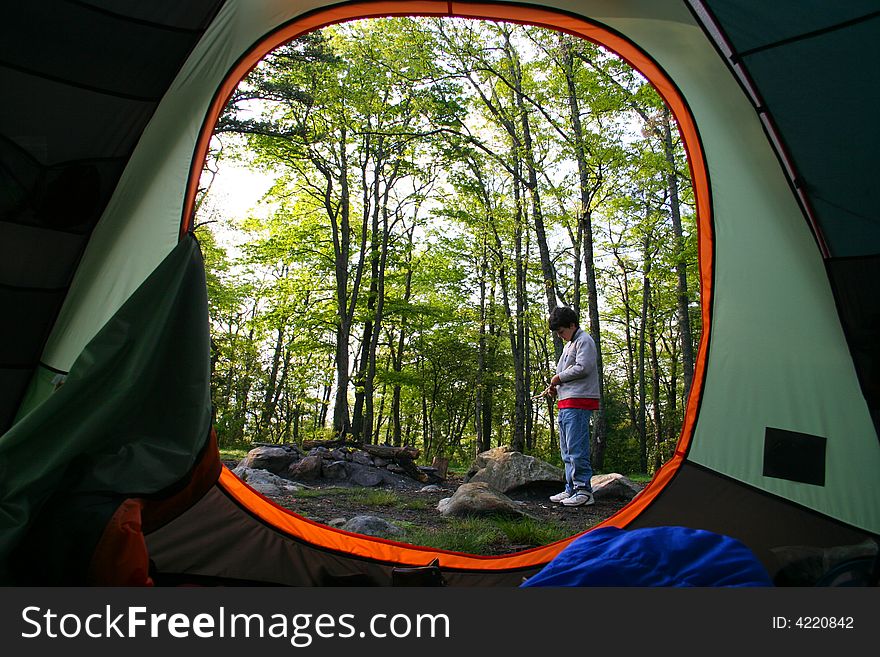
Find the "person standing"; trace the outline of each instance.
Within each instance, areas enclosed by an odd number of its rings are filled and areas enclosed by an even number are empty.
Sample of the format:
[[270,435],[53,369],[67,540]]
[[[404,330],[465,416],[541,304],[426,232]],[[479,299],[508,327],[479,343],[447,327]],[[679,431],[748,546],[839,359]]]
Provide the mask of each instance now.
[[565,471],[565,490],[550,497],[550,501],[568,506],[589,505],[595,503],[591,486],[592,469],[590,459],[590,421],[593,411],[599,409],[599,389],[596,346],[591,336],[579,327],[578,315],[569,307],[559,307],[554,309],[549,318],[549,329],[560,337],[566,344],[558,361],[555,374],[542,394],[557,398],[560,449]]

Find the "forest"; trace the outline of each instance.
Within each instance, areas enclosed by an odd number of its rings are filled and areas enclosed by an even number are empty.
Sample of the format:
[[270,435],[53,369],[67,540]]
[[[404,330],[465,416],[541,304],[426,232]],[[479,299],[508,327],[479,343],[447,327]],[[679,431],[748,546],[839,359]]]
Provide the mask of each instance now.
[[[652,473],[673,453],[680,431],[700,334],[699,285],[694,206],[688,163],[675,120],[654,88],[622,59],[588,41],[538,27],[457,19],[391,18],[348,22],[307,34],[271,52],[238,86],[217,125],[200,186],[195,230],[206,260],[212,336],[212,389],[220,446],[293,442],[340,437],[363,443],[416,446],[428,463],[436,455],[464,464],[487,448],[502,445],[558,463],[554,402],[537,396],[553,372],[563,343],[547,329],[547,314],[561,304],[574,309],[598,346],[602,409],[593,415],[592,460],[597,472]],[[261,201],[246,214],[231,213],[225,208],[222,171],[231,164],[261,173],[272,181]]]

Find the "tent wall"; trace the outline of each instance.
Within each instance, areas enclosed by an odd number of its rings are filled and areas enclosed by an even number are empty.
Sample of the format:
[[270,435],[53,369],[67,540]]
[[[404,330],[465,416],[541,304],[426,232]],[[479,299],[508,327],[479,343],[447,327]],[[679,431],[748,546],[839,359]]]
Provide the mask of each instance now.
[[196,240],[188,234],[89,343],[62,386],[40,406],[19,421],[0,439],[0,583],[83,583],[92,551],[120,505],[147,503],[144,527],[154,527],[176,516],[195,500],[177,497],[195,479],[201,495],[214,483],[221,472],[217,446],[213,439],[210,388],[210,339],[204,263]]

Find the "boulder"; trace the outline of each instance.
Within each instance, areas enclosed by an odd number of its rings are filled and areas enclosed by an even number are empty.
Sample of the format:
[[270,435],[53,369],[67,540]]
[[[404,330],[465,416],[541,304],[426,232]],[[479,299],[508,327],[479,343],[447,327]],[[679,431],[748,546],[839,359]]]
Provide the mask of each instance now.
[[250,450],[244,459],[239,463],[239,467],[243,467],[256,470],[262,469],[276,474],[287,471],[292,462],[299,458],[299,452],[285,447],[260,446]]
[[359,486],[368,487],[377,486],[385,481],[386,471],[378,469],[374,467],[353,462],[346,464],[346,469],[348,473],[348,478],[351,483]]
[[278,476],[264,469],[252,469],[239,466],[232,472],[256,491],[268,497],[277,497],[303,489],[303,485],[291,481]]
[[322,476],[327,479],[336,480],[346,479],[348,474],[345,461],[334,461],[324,460],[321,467]]
[[288,469],[287,476],[293,479],[308,481],[316,480],[321,477],[323,459],[319,456],[315,455],[304,457],[300,460],[291,464]]
[[401,536],[404,532],[401,528],[379,517],[367,515],[360,515],[352,518],[346,522],[341,527],[343,530],[355,533],[386,538]]
[[372,457],[366,452],[362,450],[356,450],[351,454],[351,458],[352,462],[363,465],[374,466]]
[[486,482],[471,482],[460,485],[451,497],[440,499],[437,508],[443,516],[494,515],[515,516],[526,515],[518,504],[502,493],[495,490]]
[[609,473],[591,477],[591,486],[596,500],[621,500],[628,501],[633,499],[642,489],[642,487],[621,474],[615,473]]
[[503,493],[526,486],[537,485],[564,484],[565,479],[563,470],[538,458],[524,455],[504,446],[489,450],[478,455],[466,478],[467,482],[485,482],[494,489]]

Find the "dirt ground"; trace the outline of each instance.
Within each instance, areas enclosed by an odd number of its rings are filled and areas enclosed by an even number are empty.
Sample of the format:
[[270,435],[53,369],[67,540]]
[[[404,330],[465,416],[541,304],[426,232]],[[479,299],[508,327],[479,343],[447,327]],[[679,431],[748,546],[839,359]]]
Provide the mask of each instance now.
[[[329,491],[327,495],[315,494],[316,490],[338,488],[338,484],[310,482],[308,495],[288,494],[273,500],[278,504],[298,514],[323,524],[329,524],[332,520],[340,518],[349,519],[357,515],[372,515],[380,517],[390,522],[401,521],[413,523],[425,528],[442,528],[447,522],[437,509],[437,504],[442,498],[450,497],[462,482],[462,477],[452,476],[438,485],[439,490],[435,492],[421,492],[422,484],[414,481],[402,482],[394,487],[384,486],[403,496],[424,501],[423,508],[402,508],[398,506],[381,506],[359,503],[356,497],[334,494]],[[531,517],[564,527],[568,535],[575,535],[610,517],[627,503],[620,500],[598,500],[592,506],[568,507],[550,502],[547,497],[561,490],[557,485],[509,492],[507,496],[521,504],[523,511]],[[492,553],[499,554],[514,552],[535,546],[509,544],[493,546]]]

